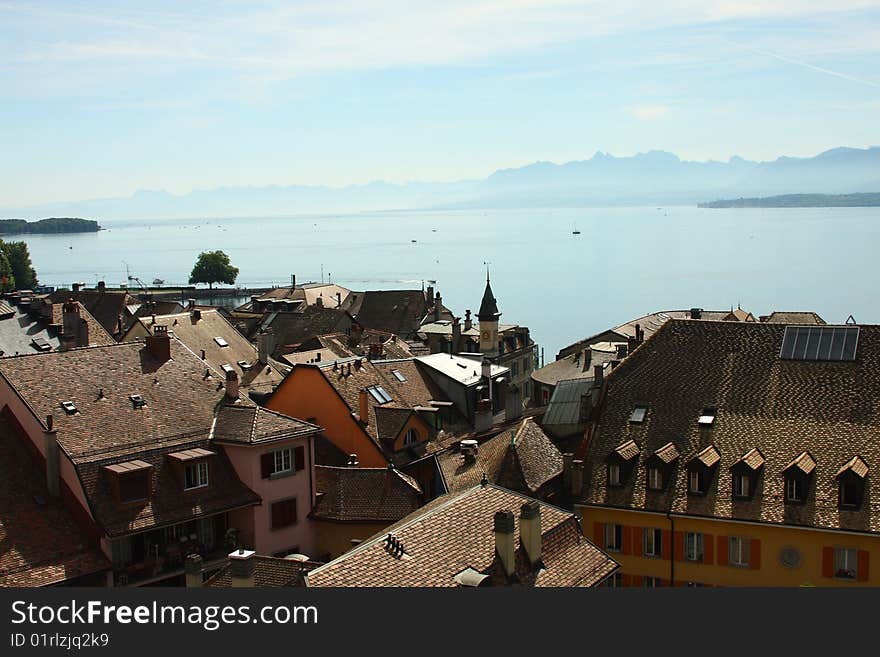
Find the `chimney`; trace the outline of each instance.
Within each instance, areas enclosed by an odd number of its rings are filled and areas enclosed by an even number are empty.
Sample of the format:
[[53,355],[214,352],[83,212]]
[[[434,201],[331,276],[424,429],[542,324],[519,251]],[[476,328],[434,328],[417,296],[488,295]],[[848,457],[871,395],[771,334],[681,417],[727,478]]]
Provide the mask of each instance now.
[[80,317],[79,310],[79,306],[71,297],[62,307],[62,333],[60,338],[62,350],[67,350],[78,346],[80,329],[79,324]]
[[466,332],[472,329],[472,325],[471,310],[467,308],[464,323],[464,331]]
[[639,324],[636,324],[635,327],[636,340],[637,344],[640,344],[643,340],[643,332]]
[[171,346],[170,348],[171,339],[168,334],[167,327],[162,325],[154,325],[152,334],[147,336],[145,340],[147,348],[155,359],[162,363],[166,362],[171,359]]
[[193,308],[190,312],[191,312],[191,317],[192,321],[197,322],[201,320],[201,311],[202,310]]
[[514,538],[515,530],[515,523],[514,514],[508,510],[500,510],[495,513],[494,518],[494,526],[495,546],[496,554],[500,560],[503,568],[508,577],[512,576],[515,570],[515,542]]
[[321,295],[319,295],[315,300],[315,305],[320,308],[323,308],[323,299]]
[[81,287],[81,283],[72,283],[72,290],[74,293],[78,293],[80,291]]
[[617,350],[617,359],[622,359],[626,357],[628,353],[628,345],[618,344],[616,348]]
[[255,552],[251,550],[247,550],[242,547],[228,555],[230,562],[230,570],[231,586],[234,588],[254,588],[254,580]]
[[702,313],[702,309],[700,308],[691,308],[690,311],[690,315],[691,319],[693,319],[697,320],[701,319]]
[[186,588],[199,588],[203,586],[203,558],[198,554],[191,554],[186,558],[185,565]]
[[441,314],[442,302],[442,298],[439,292],[437,292],[434,302],[434,321],[436,322],[440,320]]
[[264,365],[268,364],[268,358],[274,350],[274,335],[269,331],[263,331],[257,335],[258,349],[258,359],[260,363]]
[[582,372],[586,372],[591,364],[592,350],[589,346],[583,350],[582,359]]
[[368,393],[366,389],[361,389],[359,392],[359,419],[361,423],[368,424]]
[[77,346],[84,347],[89,346],[89,329],[88,322],[84,319],[80,319],[78,328],[77,337]]
[[564,489],[569,490],[571,485],[572,465],[574,453],[565,453],[562,455],[563,463],[563,485]]
[[478,453],[478,441],[471,439],[465,439],[460,442],[460,450],[466,463],[472,464],[476,462]]
[[604,364],[596,364],[593,369],[594,370],[593,385],[592,387],[596,388],[600,388],[602,386],[604,378]]
[[521,542],[532,566],[536,566],[540,561],[541,557],[542,537],[541,525],[540,504],[536,499],[522,505],[520,512],[520,536]]
[[453,353],[457,353],[461,351],[461,329],[460,318],[454,316],[452,327],[452,343],[451,347]]
[[195,305],[196,301],[194,298],[188,298],[187,301],[186,310],[191,312],[195,309]]
[[295,274],[291,274],[291,289],[295,289],[296,287],[296,276]]
[[336,292],[336,295],[337,307],[340,307],[341,305],[341,294],[340,292]]
[[98,281],[97,286],[97,290],[100,292],[104,292],[106,288],[106,286],[105,281],[101,280],[103,281]]
[[239,378],[237,372],[233,370],[228,370],[226,373],[226,399],[229,401],[234,401],[239,399]]
[[580,497],[583,487],[583,460],[572,460],[571,481],[571,494],[576,497]]
[[432,303],[431,302],[434,298],[434,289],[433,285],[429,285],[426,290],[426,299],[428,303]]
[[353,321],[351,325],[349,334],[353,344],[358,344],[362,336],[363,328],[359,322]]
[[51,414],[46,416],[46,424],[47,428],[44,432],[44,444],[46,471],[46,481],[49,494],[53,497],[58,497],[60,494],[60,479],[59,446],[57,440],[57,432],[54,428],[54,419]]
[[124,319],[121,313],[117,317],[116,334],[120,336],[124,333]]

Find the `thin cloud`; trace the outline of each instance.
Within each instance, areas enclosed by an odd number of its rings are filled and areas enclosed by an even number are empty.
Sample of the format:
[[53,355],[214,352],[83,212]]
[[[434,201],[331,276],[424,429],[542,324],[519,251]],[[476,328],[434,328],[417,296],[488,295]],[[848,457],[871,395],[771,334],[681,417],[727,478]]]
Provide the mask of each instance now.
[[670,107],[663,104],[653,104],[651,105],[639,105],[627,108],[629,113],[640,121],[655,121],[663,118],[668,115],[670,111]]

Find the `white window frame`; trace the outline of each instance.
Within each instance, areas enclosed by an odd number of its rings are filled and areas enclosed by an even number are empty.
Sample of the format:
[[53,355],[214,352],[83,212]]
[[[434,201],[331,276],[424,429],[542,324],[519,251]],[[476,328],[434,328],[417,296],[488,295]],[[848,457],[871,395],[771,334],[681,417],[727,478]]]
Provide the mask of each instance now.
[[620,486],[622,482],[621,473],[621,468],[619,464],[615,463],[610,463],[608,466],[608,480],[609,486]]
[[731,536],[728,540],[728,563],[733,566],[742,567],[748,567],[750,564],[750,539],[737,536]]
[[[785,493],[787,501],[794,502],[799,502],[803,501],[804,491],[805,485],[803,479],[793,476],[786,477],[786,489]],[[797,494],[798,486],[800,489],[800,495]]]
[[272,468],[270,472],[270,476],[289,473],[294,471],[295,467],[294,447],[288,447],[272,451]]
[[604,526],[604,548],[607,550],[617,552],[621,551],[622,547],[622,528],[620,524],[606,523]]
[[[856,548],[842,547],[834,547],[834,578],[849,581],[856,581],[858,578],[858,551]],[[841,571],[852,573],[852,575],[839,575]]]
[[643,584],[644,588],[659,588],[662,586],[661,582],[662,582],[661,578],[657,577],[649,576],[645,576],[643,580]]
[[660,557],[662,552],[662,533],[660,529],[654,528],[644,528],[643,533],[643,556],[654,558]]
[[704,535],[699,532],[685,532],[684,539],[684,556],[686,561],[701,563],[704,561]]
[[688,472],[688,492],[695,494],[702,494],[705,492],[700,484],[702,479],[705,484],[705,476],[699,469],[693,469]]
[[[202,460],[195,463],[186,464],[184,470],[184,490],[193,490],[205,487],[209,485],[208,465],[207,461]],[[195,485],[186,485],[189,478],[188,473],[194,468],[195,470]]]
[[663,486],[663,475],[662,470],[658,467],[649,467],[647,471],[647,487],[651,490],[662,490]]

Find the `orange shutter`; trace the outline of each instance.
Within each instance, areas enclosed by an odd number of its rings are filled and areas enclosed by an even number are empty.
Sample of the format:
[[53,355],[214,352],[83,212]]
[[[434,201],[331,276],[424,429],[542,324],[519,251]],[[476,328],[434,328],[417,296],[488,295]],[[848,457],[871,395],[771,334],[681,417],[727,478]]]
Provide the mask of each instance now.
[[667,530],[662,530],[661,539],[661,557],[668,560],[670,555],[671,539],[671,532]]
[[677,531],[674,534],[674,559],[677,561],[684,561],[684,537],[683,532]]
[[717,563],[721,566],[728,566],[728,536],[717,536]]
[[622,587],[630,587],[631,585],[632,579],[630,575],[626,574],[622,574],[621,579]]
[[634,587],[639,587],[643,586],[644,581],[644,577],[639,575],[633,575],[631,579],[631,585]]
[[750,569],[760,569],[761,565],[761,543],[760,539],[750,539]]
[[704,550],[704,554],[703,563],[709,565],[713,565],[714,545],[714,535],[703,534]]
[[857,577],[858,581],[867,581],[869,578],[869,552],[865,550],[858,550],[857,557]]
[[605,546],[604,541],[604,524],[599,522],[594,522],[594,543],[599,547],[604,549]]
[[631,528],[627,526],[621,526],[621,538],[622,544],[621,548],[622,554],[627,555],[633,554],[633,544]]
[[830,578],[834,576],[834,549],[831,547],[824,547],[822,551],[822,576]]

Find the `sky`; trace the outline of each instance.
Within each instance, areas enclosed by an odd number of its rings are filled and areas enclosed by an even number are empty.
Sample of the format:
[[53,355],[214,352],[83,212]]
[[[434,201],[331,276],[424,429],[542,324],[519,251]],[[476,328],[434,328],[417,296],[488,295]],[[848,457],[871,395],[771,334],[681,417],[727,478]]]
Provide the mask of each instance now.
[[21,207],[56,201],[126,196],[144,188],[177,193],[228,186],[307,184],[339,186],[385,180],[393,182],[473,179],[540,160],[563,162],[588,158],[598,150],[620,156],[660,148],[694,160],[812,155],[836,146],[866,147],[880,144],[880,0],[668,1],[485,0],[247,1],[0,1],[0,207]]

